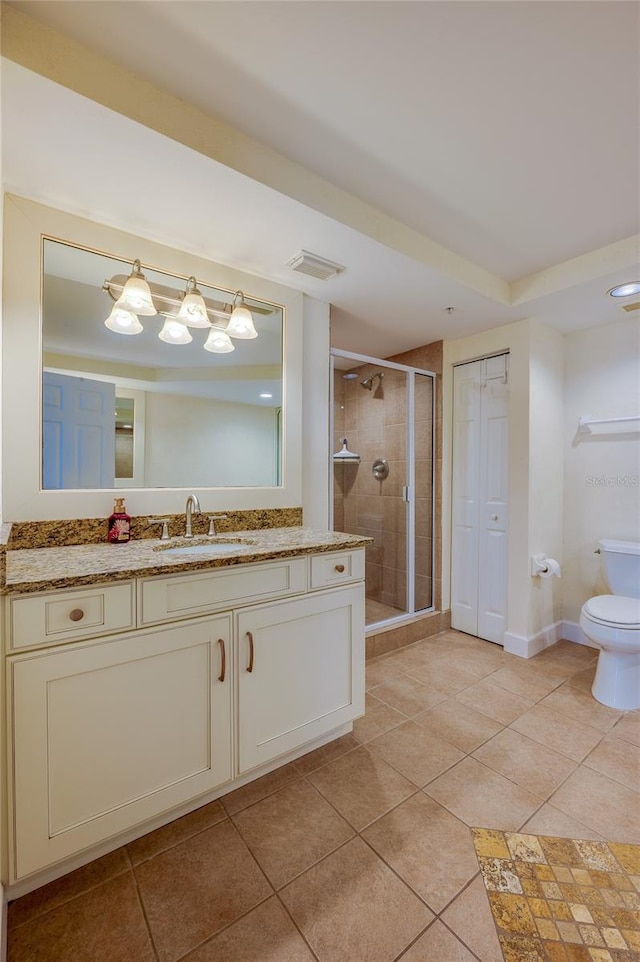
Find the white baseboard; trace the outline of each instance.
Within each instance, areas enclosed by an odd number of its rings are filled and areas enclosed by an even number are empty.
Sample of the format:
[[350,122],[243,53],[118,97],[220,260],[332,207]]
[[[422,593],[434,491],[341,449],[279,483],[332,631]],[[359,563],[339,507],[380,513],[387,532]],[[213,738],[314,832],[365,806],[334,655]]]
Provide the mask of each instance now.
[[562,622],[558,621],[544,628],[535,635],[528,637],[506,632],[504,636],[504,651],[526,659],[530,658],[554,644],[563,637],[562,632]]
[[568,641],[597,649],[597,648],[586,636],[578,623],[565,620],[561,622],[562,628],[561,638]]

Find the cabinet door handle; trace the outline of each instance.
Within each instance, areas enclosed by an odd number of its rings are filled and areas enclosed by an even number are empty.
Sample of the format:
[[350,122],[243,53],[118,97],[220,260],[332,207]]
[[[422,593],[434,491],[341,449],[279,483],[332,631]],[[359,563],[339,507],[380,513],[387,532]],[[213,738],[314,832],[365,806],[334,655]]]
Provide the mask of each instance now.
[[219,637],[218,642],[220,646],[221,658],[221,667],[220,674],[217,679],[221,682],[225,682],[226,668],[226,657],[225,644],[224,639],[220,638]]
[[253,672],[254,660],[254,647],[253,636],[251,632],[246,632],[247,637],[249,644],[249,662],[247,668],[247,672]]
[[77,608],[72,610],[69,614],[69,619],[73,622],[78,622],[82,620],[84,616],[84,612],[81,608]]
[[335,566],[335,568],[336,572],[341,573],[345,572],[345,568],[344,564],[339,564]]

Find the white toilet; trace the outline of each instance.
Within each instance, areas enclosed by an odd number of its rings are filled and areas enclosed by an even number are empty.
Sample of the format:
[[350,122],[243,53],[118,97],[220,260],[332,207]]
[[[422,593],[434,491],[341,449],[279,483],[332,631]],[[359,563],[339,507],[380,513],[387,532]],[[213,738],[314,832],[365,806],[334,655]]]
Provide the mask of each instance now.
[[586,637],[601,649],[591,693],[598,701],[613,708],[628,710],[640,708],[640,542],[600,540],[599,547],[606,577],[613,594],[592,597],[582,607],[580,625]]

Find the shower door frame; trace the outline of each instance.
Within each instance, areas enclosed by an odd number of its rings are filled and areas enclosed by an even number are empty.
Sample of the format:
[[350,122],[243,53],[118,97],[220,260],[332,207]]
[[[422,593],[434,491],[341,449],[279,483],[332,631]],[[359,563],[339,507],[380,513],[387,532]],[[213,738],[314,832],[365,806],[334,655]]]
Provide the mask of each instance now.
[[[405,372],[406,377],[407,399],[406,434],[407,474],[404,499],[408,507],[406,515],[407,573],[406,612],[366,626],[367,631],[384,626],[399,624],[435,610],[435,505],[436,499],[435,484],[436,420],[436,373],[431,371],[380,358],[355,353],[331,347],[330,354],[330,437],[333,444],[334,428],[334,391],[335,359],[340,358],[363,364],[370,364]],[[431,381],[432,398],[431,417],[431,578],[431,606],[415,610],[415,543],[416,539],[415,508],[415,374],[429,377]],[[334,508],[334,490],[332,482],[329,486],[329,527],[333,530]]]

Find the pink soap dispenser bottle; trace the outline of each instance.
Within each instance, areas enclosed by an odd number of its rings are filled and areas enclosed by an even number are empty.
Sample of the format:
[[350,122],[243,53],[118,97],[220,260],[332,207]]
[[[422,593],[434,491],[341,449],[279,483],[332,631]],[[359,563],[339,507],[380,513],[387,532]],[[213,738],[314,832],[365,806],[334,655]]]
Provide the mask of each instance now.
[[131,518],[126,512],[124,504],[124,498],[116,498],[113,511],[108,520],[108,542],[116,544],[125,543],[129,541],[131,536]]

